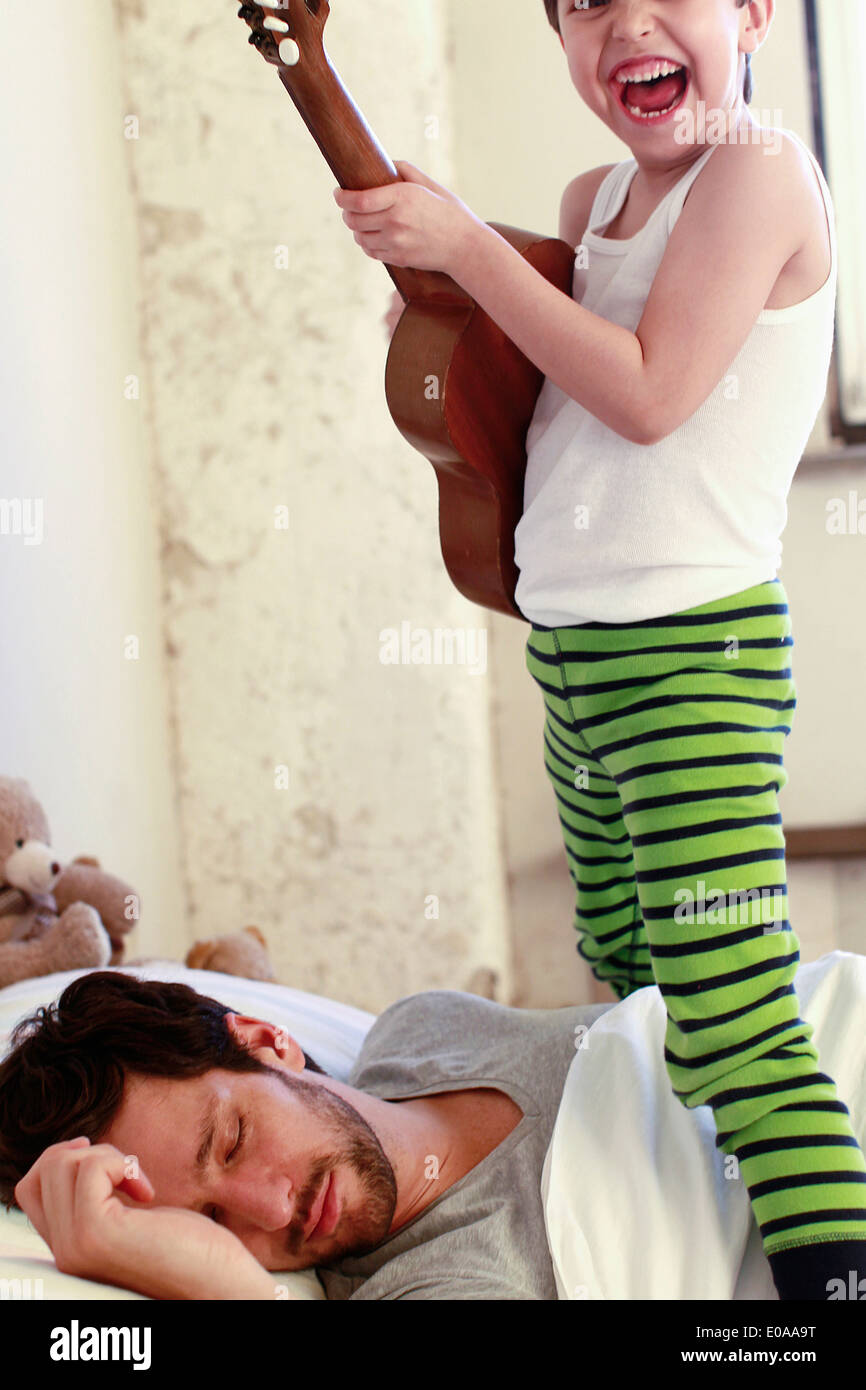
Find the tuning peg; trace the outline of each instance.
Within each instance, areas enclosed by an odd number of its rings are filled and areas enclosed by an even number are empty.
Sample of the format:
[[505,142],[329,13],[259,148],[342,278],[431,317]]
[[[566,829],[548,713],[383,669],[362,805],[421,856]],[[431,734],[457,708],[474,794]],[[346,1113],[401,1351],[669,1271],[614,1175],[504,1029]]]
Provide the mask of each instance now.
[[300,61],[300,50],[298,44],[293,40],[289,38],[284,38],[280,43],[278,49],[279,56],[283,64],[287,66],[294,66]]
[[238,17],[246,21],[252,20],[258,18],[258,12],[254,6],[247,4],[242,4],[237,13]]

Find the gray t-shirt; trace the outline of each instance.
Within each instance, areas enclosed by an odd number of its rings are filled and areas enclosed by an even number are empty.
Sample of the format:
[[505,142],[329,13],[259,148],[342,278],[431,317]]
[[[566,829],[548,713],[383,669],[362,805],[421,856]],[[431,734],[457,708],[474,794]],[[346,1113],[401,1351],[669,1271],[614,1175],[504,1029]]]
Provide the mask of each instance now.
[[329,1299],[556,1300],[557,1290],[546,1237],[540,1179],[568,1069],[575,1054],[576,1028],[586,1028],[613,1005],[605,1004],[548,1010],[521,1010],[458,991],[428,991],[398,1001],[376,1018],[348,1079],[355,1088],[388,1100],[480,1087],[494,1087],[505,1092],[524,1112],[523,1119],[492,1152],[399,1231],[366,1255],[317,1268]]

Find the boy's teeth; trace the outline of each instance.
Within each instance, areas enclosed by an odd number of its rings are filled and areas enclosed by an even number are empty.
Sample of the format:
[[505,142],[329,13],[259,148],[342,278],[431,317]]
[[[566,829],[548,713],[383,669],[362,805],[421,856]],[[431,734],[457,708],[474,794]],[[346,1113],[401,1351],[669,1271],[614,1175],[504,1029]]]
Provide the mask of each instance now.
[[666,75],[671,75],[682,70],[680,65],[664,61],[644,70],[640,74],[618,73],[616,81],[624,85],[633,82],[647,82]]
[[648,113],[626,103],[628,109],[631,113],[644,119],[649,120],[665,115],[671,110],[676,103],[662,110]]

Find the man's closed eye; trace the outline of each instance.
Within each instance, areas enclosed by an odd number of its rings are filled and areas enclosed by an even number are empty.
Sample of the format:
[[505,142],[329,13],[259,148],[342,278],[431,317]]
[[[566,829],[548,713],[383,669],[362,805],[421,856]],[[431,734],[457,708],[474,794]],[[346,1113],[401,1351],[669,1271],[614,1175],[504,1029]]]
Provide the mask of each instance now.
[[[232,1149],[226,1156],[225,1163],[227,1164],[234,1160],[242,1147],[245,1135],[245,1128],[244,1119],[241,1114],[238,1118],[238,1130],[236,1140]],[[218,1224],[217,1219],[217,1208],[213,1207],[207,1215]]]

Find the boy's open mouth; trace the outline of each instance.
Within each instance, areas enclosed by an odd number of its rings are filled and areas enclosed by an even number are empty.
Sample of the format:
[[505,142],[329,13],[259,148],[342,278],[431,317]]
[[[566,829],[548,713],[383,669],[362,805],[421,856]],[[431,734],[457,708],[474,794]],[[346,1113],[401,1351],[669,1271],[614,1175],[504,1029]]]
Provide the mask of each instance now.
[[689,84],[688,70],[684,67],[669,61],[650,61],[641,68],[613,75],[612,84],[621,102],[632,117],[646,121],[653,121],[669,114],[679,106],[684,98]]

